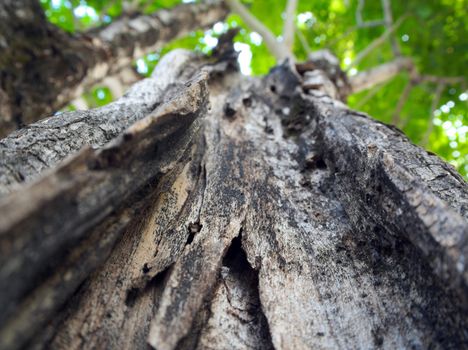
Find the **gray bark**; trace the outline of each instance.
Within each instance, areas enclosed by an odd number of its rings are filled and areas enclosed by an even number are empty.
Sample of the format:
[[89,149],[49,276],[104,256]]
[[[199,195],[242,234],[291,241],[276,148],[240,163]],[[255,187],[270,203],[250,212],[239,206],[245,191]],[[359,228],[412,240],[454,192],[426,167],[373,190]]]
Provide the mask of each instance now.
[[125,16],[114,21],[110,25],[84,33],[71,35],[48,23],[40,6],[38,0],[5,0],[0,5],[0,89],[0,137],[4,137],[13,130],[45,117],[58,110],[106,77],[113,75],[130,65],[134,59],[160,48],[173,39],[180,37],[196,29],[208,27],[221,20],[227,15],[227,10],[220,1],[210,1],[197,4],[183,4],[168,10],[161,10],[151,15]]
[[[276,68],[266,78],[246,78],[231,70],[232,52],[218,53],[223,59],[210,64],[179,51],[161,64],[158,75],[166,63],[181,58],[171,76],[178,83],[151,95],[151,103],[132,104],[133,115],[115,107],[58,116],[52,120],[65,129],[82,115],[80,127],[88,131],[57,139],[60,129],[49,128],[47,120],[3,139],[0,169],[4,196],[0,203],[0,258],[0,348],[132,348],[180,349],[439,348],[463,348],[467,343],[467,283],[468,185],[448,164],[414,145],[397,130],[351,110],[305,79],[309,75],[303,66],[300,74],[290,72],[289,64]],[[93,137],[110,109],[121,123],[107,138]],[[139,96],[153,83],[149,78],[122,99]],[[45,140],[34,153],[27,153],[43,135]],[[48,154],[54,154],[41,166],[32,166]],[[94,148],[76,153],[84,144],[92,144]],[[24,180],[14,180],[19,172]]]

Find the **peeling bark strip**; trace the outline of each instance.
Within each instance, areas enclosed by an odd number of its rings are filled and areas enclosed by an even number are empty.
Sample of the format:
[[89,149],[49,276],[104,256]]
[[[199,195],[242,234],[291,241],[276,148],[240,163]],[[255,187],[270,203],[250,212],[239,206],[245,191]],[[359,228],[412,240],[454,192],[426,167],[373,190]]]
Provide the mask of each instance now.
[[0,5],[0,41],[2,48],[0,59],[0,137],[4,137],[11,131],[24,125],[29,124],[58,110],[104,78],[130,65],[133,59],[158,49],[168,42],[199,28],[206,28],[221,20],[228,14],[222,2],[216,1],[204,2],[197,4],[183,4],[168,10],[161,10],[151,15],[141,15],[133,18],[127,17],[119,18],[109,25],[83,34],[70,35],[48,23],[37,0],[5,0]]
[[[150,345],[158,350],[228,348],[240,349],[421,348],[463,348],[468,341],[466,274],[468,186],[449,165],[411,144],[400,132],[355,112],[325,94],[328,86],[311,85],[307,68],[293,75],[287,66],[276,67],[265,79],[244,77],[227,69],[232,61],[208,65],[199,60],[184,60],[172,77],[192,83],[170,85],[165,93],[152,95],[153,108],[140,104],[137,110],[147,118],[128,118],[128,113],[116,113],[115,121],[122,117],[122,126],[104,141],[98,137],[93,149],[73,156],[81,146],[69,149],[72,159],[56,168],[66,151],[41,168],[28,167],[27,178],[34,180],[41,171],[43,177],[30,185],[7,189],[12,193],[3,199],[0,240],[1,304],[4,318],[0,328],[0,348],[30,347],[48,349],[109,348],[143,349]],[[53,129],[35,127],[38,139],[42,133],[53,140],[17,166],[12,161],[37,142],[30,138],[32,127],[23,131],[25,148],[15,146],[17,132],[5,141],[3,150],[12,157],[0,169],[11,175],[54,149],[54,144],[63,145]],[[68,113],[54,119],[67,126]],[[170,59],[185,55],[179,50]],[[87,136],[77,139],[87,144]]]

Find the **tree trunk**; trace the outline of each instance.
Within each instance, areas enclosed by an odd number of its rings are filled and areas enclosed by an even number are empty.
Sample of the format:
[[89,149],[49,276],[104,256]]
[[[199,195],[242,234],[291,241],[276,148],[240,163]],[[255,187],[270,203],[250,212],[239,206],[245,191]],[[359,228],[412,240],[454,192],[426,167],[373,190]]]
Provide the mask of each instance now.
[[82,94],[104,78],[117,73],[130,65],[134,59],[160,48],[170,41],[199,28],[206,28],[225,18],[227,11],[223,4],[218,1],[206,2],[198,4],[184,4],[168,10],[161,10],[151,15],[124,16],[114,21],[110,25],[82,34],[71,35],[48,23],[41,8],[38,0],[6,0],[0,3],[0,45],[1,49],[0,62],[0,137],[4,137],[11,131],[51,114]]
[[[468,186],[448,164],[409,142],[401,132],[354,111],[325,94],[320,84],[307,82],[305,70],[300,75],[283,64],[263,78],[244,77],[232,69],[235,57],[229,49],[208,62],[183,51],[174,51],[162,61],[152,77],[139,83],[119,101],[97,110],[62,114],[22,129],[0,142],[0,180],[3,196],[0,205],[0,348],[78,349],[83,348],[147,348],[148,343],[156,349],[198,349],[420,348],[462,348],[467,342],[467,282]],[[326,91],[334,79],[323,84]]]

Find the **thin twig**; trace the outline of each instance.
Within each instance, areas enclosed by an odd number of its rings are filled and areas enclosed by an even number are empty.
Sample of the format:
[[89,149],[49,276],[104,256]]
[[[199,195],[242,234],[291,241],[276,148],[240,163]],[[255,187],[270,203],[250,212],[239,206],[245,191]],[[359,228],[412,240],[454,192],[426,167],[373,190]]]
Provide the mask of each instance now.
[[396,126],[399,126],[401,122],[401,112],[405,104],[408,99],[412,89],[413,89],[414,85],[413,81],[409,80],[404,89],[400,97],[392,117],[392,124]]
[[369,20],[371,21],[366,21],[361,23],[356,26],[357,29],[374,27],[379,26],[381,26],[385,24],[385,21],[381,20]]
[[362,13],[364,6],[364,0],[359,0],[355,15],[356,17],[356,22],[359,26],[363,21],[362,17]]
[[376,20],[364,21],[362,17],[362,13],[364,8],[364,0],[359,0],[355,15],[356,19],[356,24],[355,28],[365,28],[378,26],[383,25],[385,25],[385,20]]
[[[385,24],[387,28],[388,29],[392,27],[393,23],[393,19],[390,0],[382,0],[382,4],[384,16]],[[401,56],[401,51],[398,42],[395,37],[394,35],[390,36],[390,40],[392,48],[392,51],[395,57],[397,57]]]
[[452,85],[466,82],[464,77],[441,77],[429,75],[421,75],[418,80],[422,83],[429,82],[427,83],[432,83],[448,85]]
[[295,61],[294,57],[292,53],[283,43],[278,41],[272,32],[261,22],[254,16],[250,13],[248,9],[237,0],[225,0],[225,1],[232,11],[236,12],[251,30],[256,32],[260,34],[269,50],[274,57],[280,62],[288,58],[289,58]]
[[364,6],[364,0],[359,0],[355,15],[356,19],[356,25],[348,29],[341,35],[328,44],[327,43],[327,48],[331,48],[333,46],[338,42],[352,33],[358,29],[375,27],[379,26],[383,26],[387,23],[383,19],[377,20],[363,21],[362,17],[362,13]]
[[294,42],[295,22],[295,17],[297,5],[297,0],[288,0],[285,13],[285,17],[283,31],[283,43],[291,52],[293,47]]
[[307,55],[307,58],[312,52],[312,50],[309,45],[305,37],[300,29],[296,27],[296,33],[303,48]]

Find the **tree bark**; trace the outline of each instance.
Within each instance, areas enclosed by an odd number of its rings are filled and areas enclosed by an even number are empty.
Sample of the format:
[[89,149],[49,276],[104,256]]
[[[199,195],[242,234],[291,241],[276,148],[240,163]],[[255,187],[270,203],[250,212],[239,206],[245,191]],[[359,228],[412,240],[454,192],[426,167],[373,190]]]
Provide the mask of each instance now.
[[[153,79],[144,81],[113,105],[93,111],[66,113],[23,129],[2,141],[1,185],[5,194],[0,203],[0,287],[0,348],[147,348],[148,344],[157,349],[207,349],[411,348],[462,348],[467,341],[467,285],[468,185],[446,162],[414,145],[396,129],[351,110],[306,81],[307,72],[292,72],[289,64],[275,68],[264,78],[244,77],[231,69],[235,58],[229,50],[210,63],[179,50],[160,63]],[[169,62],[179,62],[166,80],[168,88],[155,91],[148,89]],[[99,131],[119,122],[104,138]],[[56,122],[68,135],[59,139]],[[76,153],[84,144],[91,144],[95,148]],[[144,96],[149,103],[134,102]],[[107,122],[111,110],[115,119]],[[47,160],[38,165],[38,158]]]
[[71,35],[48,23],[37,0],[5,0],[0,5],[0,45],[2,49],[0,59],[0,137],[4,137],[11,131],[51,114],[64,106],[104,78],[115,74],[132,63],[133,59],[158,49],[168,42],[199,28],[206,28],[223,19],[228,13],[222,2],[214,1],[195,4],[183,4],[168,10],[161,10],[151,15],[124,16],[114,21],[110,25],[82,34]]

